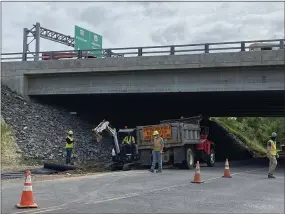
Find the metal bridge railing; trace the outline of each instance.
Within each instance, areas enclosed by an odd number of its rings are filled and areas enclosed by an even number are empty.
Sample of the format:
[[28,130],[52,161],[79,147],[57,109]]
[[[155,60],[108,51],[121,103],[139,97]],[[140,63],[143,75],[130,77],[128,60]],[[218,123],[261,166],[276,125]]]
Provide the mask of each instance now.
[[[232,52],[245,51],[263,49],[263,50],[270,49],[284,49],[284,43],[285,39],[274,39],[270,40],[257,40],[249,41],[227,42],[212,43],[192,44],[179,45],[159,46],[136,47],[99,49],[81,50],[76,51],[72,50],[56,51],[49,51],[39,52],[41,60],[76,59],[85,58],[96,58],[119,57],[129,57],[148,56],[171,55],[176,55],[196,53],[209,53]],[[1,61],[28,61],[35,60],[35,52],[30,52],[26,53],[21,52],[17,53],[1,53]]]

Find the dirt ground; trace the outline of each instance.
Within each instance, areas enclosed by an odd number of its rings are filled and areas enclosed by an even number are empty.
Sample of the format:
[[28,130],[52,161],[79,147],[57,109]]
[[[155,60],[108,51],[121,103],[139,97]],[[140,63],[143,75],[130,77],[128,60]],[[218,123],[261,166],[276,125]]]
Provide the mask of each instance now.
[[28,169],[30,170],[40,168],[43,166],[39,165],[15,165],[17,166],[13,165],[14,166],[8,165],[2,165],[1,168],[1,173],[15,172],[19,171],[28,170]]
[[[79,177],[97,174],[107,173],[108,171],[105,170],[100,167],[92,167],[88,166],[90,167],[86,167],[74,170],[67,171],[54,173],[54,174],[47,175],[37,174],[32,174],[32,181],[34,182],[50,180],[61,179],[72,177]],[[20,171],[25,170],[29,170],[42,168],[42,165],[26,166],[22,165],[24,166],[16,166],[18,167],[12,166],[2,166],[1,169],[1,173],[6,173]],[[3,183],[12,182],[16,180],[23,180],[23,183],[25,178],[23,176],[22,178],[8,179],[2,180]]]
[[[99,173],[95,173],[77,174],[63,173],[59,174],[45,175],[32,175],[32,182],[36,183],[38,182],[52,180],[58,180],[67,178],[78,177],[82,177],[90,175],[101,174],[103,174],[98,172]],[[15,180],[20,181],[22,180],[24,184],[24,177],[20,178],[12,179],[3,180],[0,182],[5,183],[14,182]]]

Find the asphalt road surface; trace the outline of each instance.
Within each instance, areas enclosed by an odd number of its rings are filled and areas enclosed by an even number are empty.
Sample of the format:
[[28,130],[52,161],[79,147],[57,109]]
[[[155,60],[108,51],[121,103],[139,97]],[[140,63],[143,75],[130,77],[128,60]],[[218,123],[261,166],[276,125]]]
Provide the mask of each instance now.
[[89,176],[78,178],[68,178],[60,180],[33,182],[34,200],[39,206],[39,208],[26,210],[15,208],[15,204],[19,203],[23,187],[23,182],[15,181],[2,184],[2,213],[113,213],[230,213],[284,213],[284,165],[278,167],[276,173],[276,179],[268,179],[267,174],[268,166],[260,164],[240,164],[230,165],[232,178],[222,178],[224,167],[218,166],[213,168],[201,167],[201,177],[205,184],[196,184],[190,183],[194,176],[194,170],[173,170],[169,169],[160,174],[153,174],[145,170],[139,170],[123,172],[115,172]]

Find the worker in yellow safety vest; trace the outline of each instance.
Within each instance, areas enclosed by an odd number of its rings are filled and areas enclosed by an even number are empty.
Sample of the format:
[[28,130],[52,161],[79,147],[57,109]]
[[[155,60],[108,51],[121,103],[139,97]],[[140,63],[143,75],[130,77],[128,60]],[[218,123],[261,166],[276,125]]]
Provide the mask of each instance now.
[[275,178],[274,174],[277,164],[277,159],[275,158],[279,158],[279,156],[277,152],[276,145],[276,139],[277,135],[274,131],[271,136],[271,138],[267,143],[267,154],[269,161],[269,169],[268,178]]
[[68,136],[66,138],[66,143],[65,147],[66,151],[66,162],[67,166],[69,164],[71,164],[71,160],[72,152],[74,152],[74,144],[73,131],[71,130],[68,131]]
[[129,154],[133,153],[133,149],[135,142],[135,138],[130,134],[132,133],[128,133],[128,135],[124,137],[123,142],[122,142],[125,154]]
[[156,172],[162,172],[162,155],[164,146],[163,137],[162,139],[159,135],[159,132],[157,130],[153,132],[153,134],[154,138],[152,146],[152,155],[153,159],[151,169],[149,171],[153,173],[154,173],[154,171],[156,163],[158,163],[158,171]]

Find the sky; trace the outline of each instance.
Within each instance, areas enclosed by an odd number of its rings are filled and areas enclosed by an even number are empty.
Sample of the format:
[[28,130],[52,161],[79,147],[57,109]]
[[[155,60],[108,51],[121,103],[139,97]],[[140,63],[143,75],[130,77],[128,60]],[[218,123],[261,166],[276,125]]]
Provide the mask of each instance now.
[[[261,2],[242,2],[238,3],[228,2],[216,2],[165,3],[133,3],[127,2],[123,3],[75,2],[62,2],[2,2],[2,52],[22,52],[23,42],[23,28],[32,28],[34,23],[39,22],[41,26],[67,35],[74,36],[74,26],[77,25],[87,29],[103,36],[103,48],[162,45],[181,44],[216,42],[267,39],[275,39],[284,38],[284,3],[278,2],[263,3]],[[63,50],[71,50],[73,48],[44,39],[41,39],[40,46],[40,51]],[[30,51],[34,51],[34,41],[30,46]]]

